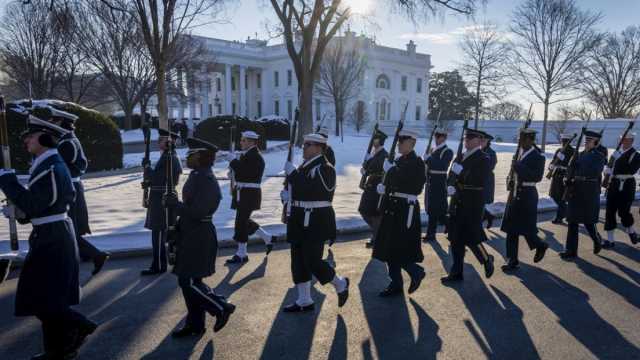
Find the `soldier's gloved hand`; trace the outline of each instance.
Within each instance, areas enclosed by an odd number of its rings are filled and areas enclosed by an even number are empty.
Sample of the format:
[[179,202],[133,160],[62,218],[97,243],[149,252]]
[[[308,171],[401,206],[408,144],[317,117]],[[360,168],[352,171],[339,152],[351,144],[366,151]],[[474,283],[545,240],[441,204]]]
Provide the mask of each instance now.
[[383,170],[386,172],[388,172],[391,168],[395,166],[393,163],[388,160],[385,160],[383,164]]
[[173,193],[171,193],[163,195],[163,205],[168,208],[173,208],[177,207],[179,202],[177,194]]
[[280,197],[282,202],[288,202],[289,200],[289,192],[286,190],[282,190],[280,193]]
[[360,172],[362,176],[365,176],[366,174],[366,170],[364,168],[360,168]]
[[565,155],[563,153],[559,152],[557,155],[557,157],[560,161],[564,161],[565,159]]
[[9,174],[15,174],[15,170],[13,169],[0,169],[0,177]]
[[143,159],[141,163],[142,166],[146,168],[146,167],[150,166],[151,163],[150,160],[146,159]]
[[243,153],[239,151],[235,151],[233,154],[232,158],[236,160],[239,160],[242,154]]
[[451,170],[453,172],[457,175],[458,175],[462,172],[463,168],[464,167],[460,164],[456,162],[455,161],[452,165]]
[[612,157],[616,160],[623,154],[619,151],[616,151],[612,153]]
[[369,153],[368,152],[365,156],[364,160],[367,161],[369,160],[374,156]]
[[289,175],[294,171],[296,170],[296,169],[292,162],[288,161],[286,161],[284,169],[286,174]]
[[612,173],[612,169],[609,167],[605,167],[604,169],[604,173],[608,175],[611,175]]
[[451,186],[448,186],[447,189],[447,193],[449,196],[453,196],[456,192],[456,191],[455,187]]
[[13,212],[13,207],[7,206],[3,206],[1,211],[5,218],[9,218],[12,216]]
[[385,194],[386,189],[384,185],[382,184],[378,184],[376,188],[377,193],[381,195]]

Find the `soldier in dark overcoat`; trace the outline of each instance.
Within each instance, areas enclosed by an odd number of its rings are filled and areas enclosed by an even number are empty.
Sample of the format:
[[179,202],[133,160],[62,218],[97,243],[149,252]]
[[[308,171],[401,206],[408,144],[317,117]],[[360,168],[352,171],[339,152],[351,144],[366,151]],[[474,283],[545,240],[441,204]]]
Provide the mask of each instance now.
[[485,209],[483,216],[483,220],[486,220],[487,224],[486,227],[488,228],[492,227],[493,221],[495,219],[495,215],[490,211],[490,205],[494,202],[495,194],[495,176],[494,171],[497,164],[497,155],[495,151],[491,146],[491,142],[494,138],[489,134],[483,131],[482,132],[482,149],[489,158],[490,171],[485,181],[484,187]]
[[436,241],[436,232],[438,224],[446,224],[446,217],[448,206],[446,184],[448,169],[453,158],[453,150],[447,147],[446,141],[448,135],[446,131],[442,129],[438,129],[434,132],[435,142],[435,147],[428,150],[423,159],[425,164],[426,176],[425,192],[424,201],[428,218],[427,232],[424,241]]
[[82,260],[91,260],[94,264],[93,275],[97,274],[103,267],[110,254],[100,250],[82,236],[91,233],[89,225],[88,212],[84,191],[84,187],[81,178],[88,166],[88,161],[85,155],[81,144],[74,132],[75,128],[75,122],[78,118],[77,116],[57,109],[52,107],[47,107],[48,120],[61,127],[69,131],[69,132],[61,137],[57,148],[60,155],[65,162],[70,173],[76,193],[75,200],[69,209],[68,214],[74,225],[76,241],[78,242],[79,253]]
[[421,231],[420,208],[418,196],[423,190],[426,179],[424,161],[415,153],[414,149],[418,134],[410,130],[403,130],[399,133],[398,150],[400,157],[393,162],[385,161],[385,181],[378,185],[378,194],[388,194],[383,199],[382,209],[383,209],[382,219],[372,254],[374,258],[387,263],[389,277],[391,281],[388,285],[379,295],[383,297],[399,294],[403,292],[403,283],[401,270],[405,270],[411,277],[411,283],[408,289],[409,294],[417,290],[425,276],[425,271],[418,263],[422,262],[424,258],[421,247]]
[[[177,185],[182,170],[180,161],[174,149],[173,142],[177,139],[178,135],[163,129],[158,129],[159,135],[158,144],[162,153],[160,158],[153,168],[149,167],[145,169],[143,186],[150,186],[150,192],[145,227],[151,230],[151,235],[153,255],[153,260],[150,268],[141,271],[141,275],[152,275],[164,273],[167,269],[167,251],[166,247],[168,223],[165,209],[162,203],[162,198],[164,194],[174,189],[168,189],[169,185],[168,178],[169,166],[171,169],[171,179],[173,186]],[[175,220],[174,214],[173,217],[169,223],[173,223]]]
[[246,131],[242,133],[240,144],[242,151],[236,154],[234,159],[229,164],[229,176],[231,180],[231,191],[232,197],[231,208],[236,210],[233,239],[239,244],[235,255],[226,261],[227,264],[234,264],[243,263],[248,261],[247,245],[249,236],[257,232],[266,244],[266,253],[269,254],[272,249],[272,235],[267,232],[258,224],[250,218],[253,211],[260,209],[262,196],[261,183],[265,165],[264,160],[257,146],[259,135],[252,131]]
[[549,169],[552,173],[551,183],[549,191],[549,195],[557,205],[557,209],[555,218],[551,223],[558,224],[562,224],[566,214],[567,201],[563,198],[566,187],[564,181],[568,164],[575,150],[571,145],[566,143],[571,142],[572,136],[567,134],[562,134],[561,137],[562,147],[557,150],[553,157],[557,159],[555,164],[550,164]]
[[465,246],[471,250],[479,262],[484,265],[486,278],[490,278],[494,271],[493,256],[488,254],[482,243],[486,238],[482,224],[485,202],[484,186],[491,170],[489,157],[482,150],[482,142],[483,132],[467,129],[465,134],[464,145],[466,150],[460,157],[456,157],[449,174],[447,191],[450,196],[449,226],[448,227],[453,263],[448,276],[441,279],[444,284],[463,280],[463,270],[465,251]]
[[634,176],[640,168],[640,155],[633,146],[635,134],[628,132],[624,139],[622,139],[620,151],[615,151],[612,155],[614,161],[613,168],[605,167],[605,173],[609,175],[609,181],[606,192],[606,213],[604,230],[607,231],[607,239],[603,244],[603,248],[610,248],[614,246],[615,242],[614,230],[617,228],[617,221],[616,216],[619,216],[623,227],[625,231],[628,235],[632,244],[638,244],[638,237],[634,226],[634,219],[630,211],[631,206],[635,198],[636,181]]
[[597,147],[602,134],[588,129],[585,133],[585,149],[576,158],[574,176],[565,180],[569,187],[567,213],[568,230],[565,251],[560,254],[561,258],[567,260],[577,257],[578,243],[578,230],[579,224],[583,224],[588,232],[594,244],[593,252],[596,254],[600,252],[602,245],[602,240],[596,229],[600,208],[600,187],[601,177],[605,164],[605,159]]
[[542,260],[548,247],[537,235],[537,217],[538,195],[536,184],[542,180],[544,173],[545,158],[535,144],[535,129],[522,129],[520,135],[520,150],[515,160],[512,164],[513,174],[512,184],[508,184],[514,190],[511,200],[506,206],[505,213],[502,223],[501,230],[506,233],[507,263],[501,267],[504,272],[516,270],[519,266],[518,253],[519,237],[524,236],[530,249],[536,251],[534,258],[535,263]]
[[384,143],[387,135],[378,130],[373,138],[373,146],[372,153],[366,155],[365,160],[361,169],[361,175],[367,177],[361,198],[358,210],[361,215],[370,228],[372,233],[372,238],[365,244],[369,248],[373,247],[378,227],[380,223],[381,217],[378,207],[379,199],[379,195],[377,192],[377,185],[381,182],[384,173],[383,164],[388,154],[384,147]]
[[201,279],[211,276],[215,271],[215,262],[217,254],[217,240],[216,229],[212,222],[212,217],[218,207],[222,197],[218,182],[211,169],[215,160],[216,146],[200,139],[188,138],[186,141],[189,148],[187,155],[187,166],[192,169],[182,191],[182,202],[178,201],[177,195],[173,193],[164,196],[164,204],[175,211],[178,217],[177,228],[171,236],[175,242],[176,261],[172,271],[178,278],[188,312],[184,326],[171,335],[176,338],[203,334],[205,330],[205,312],[216,317],[214,333],[222,329],[235,309],[235,306],[227,302],[224,297],[216,294]]
[[30,222],[33,228],[29,238],[29,251],[23,263],[16,291],[15,308],[15,316],[35,316],[42,322],[44,353],[37,355],[32,359],[68,359],[73,358],[86,337],[95,331],[97,325],[70,307],[79,303],[80,297],[78,251],[74,235],[73,225],[67,214],[67,210],[74,200],[75,192],[68,169],[56,149],[58,139],[68,131],[56,125],[30,115],[28,119],[28,129],[23,135],[23,140],[28,152],[35,157],[30,169],[29,182],[27,188],[20,184],[14,170],[0,170],[0,188],[6,196],[16,207],[17,218],[22,223]]
[[332,202],[336,185],[336,171],[323,155],[327,139],[316,133],[304,135],[303,154],[304,162],[297,168],[290,162],[285,163],[286,180],[292,192],[284,191],[280,194],[283,202],[291,204],[290,214],[287,219],[287,240],[291,246],[291,267],[293,280],[298,292],[298,297],[295,302],[282,308],[284,312],[298,312],[313,311],[314,303],[310,292],[312,275],[322,285],[332,282],[338,296],[338,306],[342,307],[347,300],[349,293],[349,279],[338,276],[333,268],[323,259],[324,241],[336,237],[335,213],[332,206]]

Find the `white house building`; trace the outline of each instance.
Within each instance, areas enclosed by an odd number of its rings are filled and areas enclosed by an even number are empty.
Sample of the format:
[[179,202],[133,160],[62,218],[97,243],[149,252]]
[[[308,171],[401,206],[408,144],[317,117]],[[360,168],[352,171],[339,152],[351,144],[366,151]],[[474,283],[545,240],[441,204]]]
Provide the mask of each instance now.
[[[212,116],[224,114],[236,114],[253,119],[269,115],[277,115],[292,119],[297,103],[297,79],[285,45],[267,45],[266,41],[251,39],[241,42],[202,37],[197,37],[205,46],[210,59],[188,69],[179,69],[177,79],[172,79],[176,88],[184,90],[185,96],[169,98],[169,116],[176,119],[185,118],[196,121]],[[404,50],[377,45],[373,39],[347,31],[344,36],[335,37],[329,46],[335,45],[339,41],[343,41],[346,49],[356,47],[366,59],[367,66],[361,86],[354,99],[347,107],[347,116],[365,116],[369,125],[379,120],[382,126],[394,126],[407,104],[406,126],[422,128],[426,125],[429,96],[429,84],[431,64],[430,55],[416,52],[416,46],[411,40]],[[313,103],[313,117],[317,120],[325,116],[329,119],[333,118],[332,100],[315,95]],[[360,111],[353,111],[359,105]]]

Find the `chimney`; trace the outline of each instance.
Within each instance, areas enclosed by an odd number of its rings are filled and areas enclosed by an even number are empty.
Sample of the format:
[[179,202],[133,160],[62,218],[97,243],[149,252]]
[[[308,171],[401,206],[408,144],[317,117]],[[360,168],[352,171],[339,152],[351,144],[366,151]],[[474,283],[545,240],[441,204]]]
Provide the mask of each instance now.
[[415,43],[411,40],[410,41],[406,46],[408,54],[412,57],[415,56],[416,52],[416,47]]

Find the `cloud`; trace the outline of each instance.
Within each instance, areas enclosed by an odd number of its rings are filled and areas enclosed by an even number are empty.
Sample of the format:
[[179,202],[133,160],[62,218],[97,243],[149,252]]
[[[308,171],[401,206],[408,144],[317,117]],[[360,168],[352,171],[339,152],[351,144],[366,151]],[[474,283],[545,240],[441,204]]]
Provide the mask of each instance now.
[[442,32],[434,33],[424,32],[406,33],[399,35],[399,38],[404,39],[425,40],[430,42],[434,44],[444,45],[456,43],[461,35],[465,35],[465,32],[480,29],[483,25],[471,25],[465,26],[458,27],[450,31],[446,32]]

